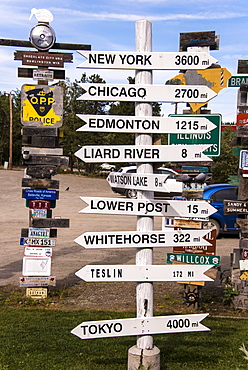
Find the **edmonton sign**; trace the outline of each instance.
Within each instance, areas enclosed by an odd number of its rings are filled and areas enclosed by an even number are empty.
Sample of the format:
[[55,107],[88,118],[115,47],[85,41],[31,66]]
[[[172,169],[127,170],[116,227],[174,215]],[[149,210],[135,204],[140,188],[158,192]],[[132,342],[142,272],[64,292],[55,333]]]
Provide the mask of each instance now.
[[208,230],[170,230],[172,229],[164,231],[131,231],[109,232],[88,232],[84,233],[75,239],[74,241],[85,248],[93,249],[96,248],[127,248],[156,247],[162,247],[183,246],[188,245],[195,246],[195,245],[199,246],[212,245],[202,237],[208,234]]
[[146,190],[151,191],[164,192],[171,193],[169,192],[177,193],[175,192],[182,193],[182,182],[176,181],[173,179],[168,179],[169,175],[155,174],[144,174],[128,173],[122,174],[118,172],[112,172],[108,175],[107,180],[111,187],[118,187],[128,189]]
[[87,163],[100,163],[104,161],[113,162],[158,162],[197,161],[211,161],[211,159],[202,152],[206,150],[212,145],[176,145],[172,147],[171,145],[138,145],[140,146],[131,145],[127,146],[123,145],[119,146],[84,146],[73,154]]
[[213,280],[204,273],[214,265],[195,265],[183,264],[181,265],[86,265],[75,273],[78,277],[87,282],[116,281],[130,281],[134,282],[155,281],[187,281],[190,279],[196,281],[211,281]]
[[183,102],[190,103],[190,102],[205,103],[218,95],[215,92],[205,85],[151,85],[133,84],[129,85],[113,84],[99,84],[79,83],[80,87],[84,89],[83,95],[78,98],[78,100],[87,100],[92,101],[96,100],[103,101],[123,101],[146,102]]
[[201,324],[201,321],[209,315],[207,314],[190,314],[186,315],[161,316],[153,317],[120,319],[100,321],[96,321],[82,322],[70,332],[82,339],[90,339],[122,336],[143,335],[160,334],[181,332],[204,331],[209,331],[210,329]]
[[87,124],[77,129],[77,131],[108,132],[131,133],[131,132],[154,133],[194,133],[203,134],[215,129],[216,125],[209,120],[208,116],[204,117],[193,117],[189,115],[179,116],[160,117],[150,116],[128,116],[106,115],[90,115],[78,114],[76,115]]
[[209,54],[204,52],[155,52],[138,52],[94,51],[80,51],[78,52],[88,59],[77,67],[80,68],[96,68],[119,69],[163,70],[167,69],[171,70],[186,69],[206,69],[212,64],[218,62],[215,58]]
[[206,218],[217,211],[216,209],[208,203],[204,201],[187,201],[169,200],[135,199],[123,199],[113,198],[91,197],[80,197],[88,206],[80,211],[79,213],[91,213],[116,214],[156,216],[183,217],[199,217]]

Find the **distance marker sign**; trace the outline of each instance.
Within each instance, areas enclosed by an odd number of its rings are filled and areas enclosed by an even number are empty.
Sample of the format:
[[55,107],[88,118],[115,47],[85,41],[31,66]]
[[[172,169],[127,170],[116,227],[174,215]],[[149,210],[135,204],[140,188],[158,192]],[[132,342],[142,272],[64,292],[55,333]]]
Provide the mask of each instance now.
[[202,238],[208,234],[209,230],[170,230],[172,229],[164,231],[130,231],[108,232],[87,232],[77,237],[74,241],[85,248],[93,249],[96,248],[124,248],[159,247],[186,246],[184,245],[199,246],[212,245],[206,240]]
[[78,277],[87,282],[126,281],[138,282],[149,281],[187,281],[190,279],[193,281],[211,281],[213,280],[204,273],[214,265],[197,265],[183,264],[181,265],[144,265],[146,266],[138,265],[86,265],[75,273]]
[[168,69],[168,70],[189,69],[206,69],[212,64],[218,62],[215,58],[209,54],[204,52],[195,53],[187,52],[130,52],[102,51],[77,51],[83,56],[88,59],[77,67],[80,68],[96,68],[119,69],[163,70]]
[[189,103],[191,102],[206,103],[218,94],[205,85],[151,85],[147,84],[145,85],[139,84],[135,85],[107,84],[79,83],[85,92],[77,100],[86,100],[93,101],[97,100],[102,101],[124,101],[147,102],[184,102]]
[[181,332],[202,331],[207,331],[211,330],[200,323],[209,314],[190,314],[186,315],[160,316],[145,318],[136,318],[122,319],[99,321],[82,322],[70,332],[82,339],[90,339],[111,337],[139,335],[145,335],[160,334]]
[[213,161],[209,157],[202,153],[212,145],[176,145],[172,146],[168,145],[131,145],[127,146],[121,145],[117,146],[84,146],[73,154],[86,163],[101,163],[105,161],[112,162],[162,162],[193,161]]
[[186,218],[197,217],[206,218],[217,211],[216,209],[208,203],[204,201],[190,201],[168,200],[129,199],[86,197],[80,197],[88,206],[80,211],[79,213],[90,213],[117,214],[151,216],[188,217]]
[[216,128],[216,125],[210,121],[207,117],[192,117],[192,115],[176,116],[177,115],[166,117],[144,116],[128,116],[106,115],[92,115],[76,114],[79,118],[86,122],[86,124],[75,131],[108,132],[130,133],[134,132],[149,133],[185,133],[189,134],[191,133],[204,134]]

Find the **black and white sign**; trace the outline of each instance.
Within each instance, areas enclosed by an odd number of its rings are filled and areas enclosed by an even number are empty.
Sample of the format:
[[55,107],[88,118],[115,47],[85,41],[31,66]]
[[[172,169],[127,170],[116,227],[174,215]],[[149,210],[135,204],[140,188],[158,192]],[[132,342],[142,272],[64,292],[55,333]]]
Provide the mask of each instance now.
[[189,201],[169,200],[131,199],[105,198],[101,197],[80,197],[88,206],[80,211],[80,213],[93,213],[133,215],[152,216],[187,217],[187,218],[196,217],[207,218],[217,210],[207,202],[203,201]]
[[207,314],[190,314],[186,315],[162,316],[144,318],[136,318],[122,319],[99,321],[82,322],[70,332],[82,339],[90,339],[111,337],[139,335],[145,335],[160,334],[181,332],[204,331],[209,331],[210,329],[201,324],[201,321],[209,315]]
[[209,54],[204,52],[137,52],[99,51],[80,51],[78,52],[88,59],[77,67],[80,68],[91,68],[124,69],[159,70],[198,69],[206,69],[212,64],[218,62],[215,58]]
[[202,153],[212,145],[206,145],[175,145],[174,146],[168,145],[131,145],[127,146],[121,145],[117,146],[84,146],[73,154],[87,163],[101,163],[106,161],[109,162],[157,162],[200,161],[212,161],[212,159]]
[[183,246],[187,245],[194,246],[201,246],[212,245],[203,238],[203,237],[208,234],[209,230],[173,230],[169,229],[165,231],[131,231],[109,232],[87,232],[76,238],[74,241],[85,248],[93,249],[94,248],[124,248],[159,247],[164,247]]
[[108,132],[130,133],[134,132],[147,133],[192,133],[203,134],[213,130],[217,126],[205,117],[193,117],[189,115],[181,116],[166,117],[152,116],[128,116],[106,115],[92,115],[76,114],[79,118],[86,122],[85,125],[77,129],[77,131]]
[[78,277],[87,282],[116,281],[125,281],[142,282],[147,281],[151,282],[156,281],[212,281],[213,279],[204,274],[208,270],[215,265],[195,265],[183,264],[181,265],[86,265],[75,273]]
[[77,100],[87,100],[92,101],[96,100],[103,101],[124,101],[147,102],[181,102],[192,103],[190,102],[204,103],[209,101],[218,94],[205,85],[152,85],[132,84],[126,85],[116,84],[97,84],[81,83],[79,84],[85,92]]

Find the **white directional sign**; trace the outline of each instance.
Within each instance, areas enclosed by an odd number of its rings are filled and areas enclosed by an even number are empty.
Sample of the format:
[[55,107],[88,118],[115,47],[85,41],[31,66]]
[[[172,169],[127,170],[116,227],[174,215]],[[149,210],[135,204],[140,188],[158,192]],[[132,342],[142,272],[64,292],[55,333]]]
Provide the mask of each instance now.
[[204,52],[138,52],[94,51],[77,51],[83,56],[88,59],[77,67],[80,68],[90,68],[125,69],[165,70],[192,69],[206,69],[212,64],[218,62],[215,58],[209,54]]
[[80,197],[88,206],[80,211],[79,213],[84,213],[121,214],[128,215],[151,216],[187,217],[188,218],[197,217],[206,218],[217,211],[216,209],[207,202],[203,201],[190,201],[169,200],[132,199],[106,198],[100,197]]
[[197,265],[184,264],[180,265],[86,265],[75,273],[78,277],[87,282],[119,281],[130,281],[134,282],[153,281],[189,281],[189,279],[192,281],[212,281],[213,279],[204,274],[208,270],[215,265]]
[[160,316],[153,317],[137,318],[120,319],[100,321],[96,321],[82,322],[70,332],[82,339],[89,339],[113,337],[139,335],[147,335],[171,333],[189,332],[198,331],[209,331],[210,329],[201,324],[201,321],[209,315],[207,314],[190,314],[186,315]]
[[84,146],[74,153],[80,159],[87,163],[101,163],[106,161],[111,162],[163,162],[194,161],[213,161],[211,159],[202,152],[206,150],[212,145],[176,145],[172,146],[168,145],[132,145],[126,146],[122,145],[110,146]]
[[108,84],[78,83],[86,91],[77,100],[88,100],[92,101],[96,100],[103,101],[124,101],[147,102],[181,102],[192,103],[190,102],[204,103],[218,95],[215,92],[205,85],[160,85],[124,84],[125,85],[117,84]]
[[173,230],[169,229],[165,231],[131,231],[109,232],[87,232],[76,238],[74,241],[85,248],[93,249],[96,248],[131,248],[160,247],[191,246],[207,246],[212,244],[203,238],[203,237],[209,233],[209,230]]
[[215,124],[205,117],[193,117],[189,115],[169,117],[149,116],[128,116],[106,115],[92,115],[76,114],[79,118],[86,122],[85,125],[77,129],[77,131],[108,132],[130,133],[134,132],[147,133],[181,133],[188,134],[192,133],[203,134],[208,132],[216,128]]
[[128,173],[112,172],[108,175],[107,180],[111,187],[116,187],[128,189],[144,190],[162,192],[171,193],[169,192],[178,193],[182,193],[182,182],[177,181],[174,179],[168,179],[169,175],[155,174],[146,174]]

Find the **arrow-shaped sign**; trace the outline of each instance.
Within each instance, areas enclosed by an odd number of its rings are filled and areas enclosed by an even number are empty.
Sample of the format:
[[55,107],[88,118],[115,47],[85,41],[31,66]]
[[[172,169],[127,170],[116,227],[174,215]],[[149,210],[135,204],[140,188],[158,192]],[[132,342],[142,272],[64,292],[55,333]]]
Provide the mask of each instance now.
[[192,218],[200,217],[204,219],[217,211],[216,209],[207,202],[203,201],[189,201],[169,200],[127,199],[112,198],[92,197],[79,197],[89,205],[78,213],[90,213],[115,214],[153,216],[183,217]]
[[78,51],[81,55],[88,59],[77,67],[80,68],[90,68],[125,69],[158,70],[198,69],[206,69],[212,64],[217,62],[216,58],[205,52],[135,52],[101,51]]
[[168,333],[202,331],[209,331],[210,329],[201,324],[201,321],[209,315],[207,314],[189,314],[185,315],[161,316],[152,317],[120,319],[100,321],[96,321],[82,322],[70,332],[82,339],[90,339],[122,336],[163,334]]
[[123,145],[107,146],[84,146],[74,153],[80,159],[87,163],[101,163],[106,161],[111,162],[156,162],[201,161],[212,161],[212,159],[202,153],[212,145],[203,145],[172,145],[174,146],[166,145],[131,145],[127,146]]
[[85,122],[85,125],[77,129],[77,131],[108,132],[130,133],[134,132],[147,133],[174,133],[178,134],[180,133],[191,134],[189,133],[204,134],[216,128],[216,125],[210,121],[207,117],[201,116],[203,117],[189,115],[168,117],[150,116],[128,116],[106,115],[91,115],[77,114],[77,116]]
[[75,273],[78,277],[87,282],[119,281],[130,281],[134,282],[153,281],[209,281],[213,280],[204,273],[215,265],[195,265],[183,264],[181,265],[130,265],[86,265]]
[[177,181],[174,179],[168,179],[169,175],[155,174],[147,174],[129,173],[111,172],[106,179],[111,187],[116,187],[128,189],[144,190],[162,192],[171,193],[169,192],[178,193],[182,194],[182,182]]
[[134,248],[157,247],[199,246],[207,246],[212,244],[203,238],[208,234],[210,230],[173,230],[169,229],[165,231],[131,231],[109,232],[88,232],[84,233],[75,239],[74,241],[85,248],[93,249],[96,248]]
[[124,101],[147,102],[186,102],[188,103],[193,102],[204,103],[218,95],[215,92],[205,85],[160,85],[124,84],[125,85],[117,84],[108,84],[78,83],[84,89],[83,95],[78,98],[78,100],[87,100],[92,101],[96,100],[103,101]]

